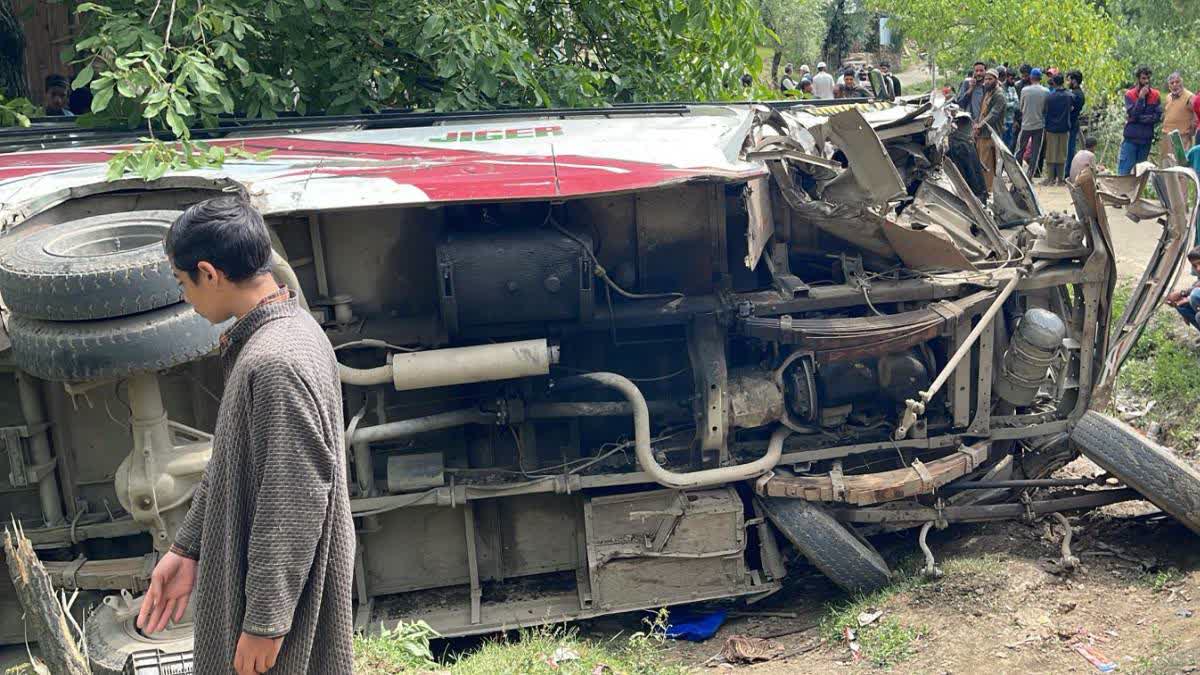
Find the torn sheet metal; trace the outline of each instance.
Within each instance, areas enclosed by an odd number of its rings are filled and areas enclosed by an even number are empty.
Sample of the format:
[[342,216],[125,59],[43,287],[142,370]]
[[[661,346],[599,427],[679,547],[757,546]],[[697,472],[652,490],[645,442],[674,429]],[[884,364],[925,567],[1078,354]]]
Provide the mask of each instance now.
[[920,270],[976,270],[975,266],[967,258],[944,227],[938,224],[926,225],[917,223],[904,225],[885,219],[882,225],[882,231],[893,249],[906,266]]
[[769,178],[758,178],[748,182],[745,192],[745,199],[748,216],[747,235],[748,252],[744,260],[746,267],[752,270],[756,267],[768,242],[774,233],[774,219],[770,201]]
[[[1167,230],[1160,239],[1138,284],[1133,287],[1123,313],[1110,332],[1112,341],[1092,391],[1092,407],[1101,407],[1107,404],[1120,366],[1155,313],[1160,302],[1173,285],[1191,241],[1189,234],[1200,212],[1200,203],[1189,207],[1187,197],[1190,185],[1200,193],[1200,178],[1189,168],[1174,167],[1165,169],[1148,169],[1139,177],[1143,182],[1152,176],[1156,193],[1160,195],[1164,206],[1169,209],[1166,220]],[[1111,190],[1116,185],[1129,186],[1128,181],[1107,181],[1108,176],[1097,181]]]
[[884,204],[902,197],[906,194],[902,180],[878,136],[859,110],[853,109],[837,114],[830,118],[828,124],[835,141],[846,157],[850,174],[865,197],[873,204]]
[[825,232],[864,250],[886,259],[896,259],[896,253],[882,231],[883,218],[858,206],[817,201],[805,203],[801,208],[794,210],[797,222],[810,223]]
[[998,227],[1002,228],[1036,219],[1043,214],[1032,183],[998,134],[993,129],[992,134],[993,144],[998,159],[999,171],[993,182],[993,208],[999,221]]

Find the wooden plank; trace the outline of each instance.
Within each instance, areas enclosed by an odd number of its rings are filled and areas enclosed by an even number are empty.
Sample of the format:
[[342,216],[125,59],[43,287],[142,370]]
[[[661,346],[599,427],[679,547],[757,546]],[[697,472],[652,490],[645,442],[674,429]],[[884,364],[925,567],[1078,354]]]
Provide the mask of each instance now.
[[4,549],[10,576],[24,610],[27,623],[30,629],[30,639],[38,642],[40,655],[51,673],[58,675],[87,675],[90,671],[87,660],[72,634],[66,613],[60,605],[50,579],[35,553],[30,542],[22,533],[19,526],[14,526],[6,529],[4,540]]

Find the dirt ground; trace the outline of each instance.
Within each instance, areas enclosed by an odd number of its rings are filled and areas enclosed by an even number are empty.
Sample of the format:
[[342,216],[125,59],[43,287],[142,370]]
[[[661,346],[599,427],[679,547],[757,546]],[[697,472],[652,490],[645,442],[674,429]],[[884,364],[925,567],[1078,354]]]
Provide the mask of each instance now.
[[[856,609],[883,611],[877,622],[890,622],[908,654],[883,667],[867,658],[856,661],[846,641],[833,639],[819,626],[835,608],[851,601],[814,570],[789,578],[785,590],[751,607],[736,610],[747,614],[730,619],[713,639],[703,643],[672,643],[672,656],[702,669],[733,635],[768,637],[775,659],[750,666],[711,666],[719,669],[759,674],[816,673],[880,670],[909,673],[1103,673],[1075,649],[1084,644],[1128,673],[1190,673],[1200,670],[1200,539],[1144,501],[1108,507],[1070,519],[1074,533],[1073,553],[1082,560],[1082,568],[1069,575],[1056,573],[1062,527],[1043,521],[1030,525],[1015,522],[956,526],[930,534],[930,544],[945,574],[941,579],[906,581],[897,592],[885,593],[870,607],[860,604]],[[1125,280],[1135,280],[1144,270],[1160,230],[1156,223],[1134,223],[1121,212],[1109,212],[1120,275]],[[914,532],[893,535],[876,544],[895,569],[917,572],[922,564]],[[1073,210],[1065,188],[1037,188],[1045,211]],[[1092,475],[1100,471],[1084,458],[1062,470],[1069,475]],[[761,616],[765,612],[796,613],[795,618]]]

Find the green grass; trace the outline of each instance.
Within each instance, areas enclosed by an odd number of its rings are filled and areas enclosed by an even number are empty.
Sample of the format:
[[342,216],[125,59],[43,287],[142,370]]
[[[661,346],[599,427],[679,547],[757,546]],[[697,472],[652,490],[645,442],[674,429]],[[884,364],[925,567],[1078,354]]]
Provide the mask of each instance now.
[[[572,627],[546,626],[520,631],[515,639],[500,637],[488,641],[475,650],[437,661],[429,651],[428,634],[412,630],[413,624],[407,624],[408,635],[395,632],[379,636],[357,638],[355,642],[355,672],[365,675],[387,675],[434,670],[447,672],[453,675],[589,675],[598,671],[628,675],[682,675],[690,670],[681,665],[667,662],[663,648],[668,615],[662,609],[654,619],[647,621],[647,631],[607,640],[582,639]],[[553,663],[556,652],[573,654],[578,657]]]
[[894,617],[884,616],[868,626],[860,627],[857,620],[860,614],[881,609],[897,595],[927,583],[923,576],[907,571],[909,566],[905,565],[897,570],[894,582],[885,588],[831,605],[828,612],[820,623],[819,629],[823,639],[833,645],[844,644],[846,627],[855,630],[863,658],[874,665],[883,668],[889,667],[903,661],[915,653],[914,644],[926,630],[905,625]]
[[1180,640],[1164,635],[1159,627],[1151,626],[1152,645],[1149,653],[1138,657],[1131,665],[1129,671],[1138,675],[1164,675],[1180,672],[1182,667],[1189,664],[1190,659],[1187,655],[1176,653],[1180,645]]
[[[1174,310],[1165,306],[1158,309],[1122,366],[1117,382],[1118,388],[1134,393],[1142,400],[1156,402],[1154,410],[1136,423],[1144,425],[1157,420],[1167,432],[1162,441],[1186,454],[1200,437],[1200,379],[1196,370],[1200,362],[1200,352],[1191,341],[1198,335],[1182,323]],[[1112,326],[1118,320],[1130,295],[1128,287],[1119,287],[1114,294],[1112,310]]]
[[1145,586],[1155,593],[1162,593],[1172,586],[1176,585],[1184,579],[1184,575],[1174,568],[1169,568],[1152,573],[1146,573],[1138,580]]

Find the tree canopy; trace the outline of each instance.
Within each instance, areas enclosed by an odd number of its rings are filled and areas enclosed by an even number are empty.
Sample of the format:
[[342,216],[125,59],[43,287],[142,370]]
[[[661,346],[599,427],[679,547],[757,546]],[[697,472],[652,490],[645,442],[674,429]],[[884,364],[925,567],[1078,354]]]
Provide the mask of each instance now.
[[1111,92],[1127,77],[1125,64],[1117,52],[1118,25],[1108,13],[1090,0],[1060,0],[1050,3],[1039,0],[867,0],[870,9],[890,15],[906,36],[931,52],[939,66],[957,74],[977,60],[1015,65],[1025,63],[1041,66],[1056,66],[1065,71],[1077,68],[1083,71],[1092,91],[1105,95]]
[[162,119],[179,133],[187,122],[211,122],[222,113],[269,117],[280,111],[342,113],[387,107],[447,110],[537,106],[582,106],[626,101],[719,99],[739,91],[739,76],[761,66],[755,47],[767,39],[757,3],[745,0],[202,0],[196,3],[161,0],[112,0],[79,5],[79,11],[92,16],[77,47],[80,57],[92,62],[73,83],[78,87],[90,84],[95,94],[94,111],[118,108],[120,114]]
[[[271,118],[280,113],[355,113],[386,108],[452,110],[527,107],[572,107],[655,100],[717,100],[741,95],[740,76],[762,69],[756,47],[771,39],[755,0],[195,0],[111,0],[79,4],[84,32],[75,46],[82,68],[72,86],[91,86],[93,115],[170,132],[187,142],[192,124],[213,126],[221,115]],[[150,177],[184,162],[191,166],[219,163],[224,157],[220,148],[202,148],[198,154],[185,142],[182,155],[158,147],[151,153],[119,155],[111,167],[116,175],[128,169]]]

